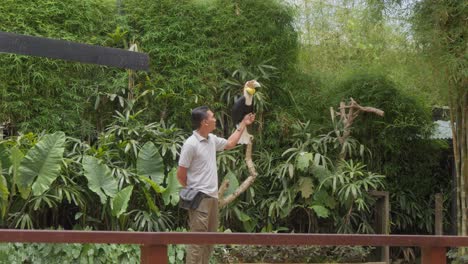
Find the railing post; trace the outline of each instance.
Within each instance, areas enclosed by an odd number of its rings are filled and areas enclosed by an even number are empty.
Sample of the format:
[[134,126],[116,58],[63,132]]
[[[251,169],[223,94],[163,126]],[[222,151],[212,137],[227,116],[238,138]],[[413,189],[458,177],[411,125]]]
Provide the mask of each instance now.
[[141,264],[156,264],[154,263],[163,264],[168,264],[168,254],[167,256],[168,249],[167,245],[141,245],[140,250],[141,248]]
[[444,247],[422,247],[421,250],[421,263],[424,264],[446,264],[446,248]]
[[443,197],[441,193],[437,193],[436,195],[435,193],[435,235],[443,235]]

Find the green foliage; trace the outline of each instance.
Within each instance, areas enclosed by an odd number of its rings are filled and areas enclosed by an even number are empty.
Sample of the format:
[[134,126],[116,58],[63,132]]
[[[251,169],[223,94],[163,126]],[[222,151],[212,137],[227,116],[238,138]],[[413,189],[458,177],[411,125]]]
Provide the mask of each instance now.
[[117,193],[117,182],[112,176],[111,170],[106,165],[101,162],[96,158],[89,156],[83,156],[83,163],[84,175],[88,180],[88,185],[89,189],[96,193],[100,198],[101,204],[106,204],[107,198],[110,197],[114,197]]
[[117,193],[114,198],[111,199],[111,205],[112,215],[118,217],[127,211],[128,204],[132,194],[133,188],[131,185],[126,187]]
[[[241,1],[237,3],[222,0],[212,1],[203,5],[192,1],[166,1],[126,0],[124,4],[131,36],[135,36],[140,40],[142,48],[151,55],[154,74],[143,84],[157,91],[154,102],[148,106],[153,116],[188,127],[187,112],[196,105],[203,104],[211,105],[216,111],[220,110],[226,112],[232,101],[227,101],[228,106],[219,106],[219,99],[225,92],[222,88],[225,79],[238,69],[251,69],[258,65],[257,72],[268,69],[261,65],[268,65],[282,70],[289,69],[294,63],[294,55],[297,51],[296,33],[293,27],[293,15],[288,7],[276,0],[260,1]],[[276,84],[268,90],[268,94],[274,94],[280,85]],[[240,90],[236,90],[235,95],[240,95]],[[283,78],[279,83],[286,82]],[[176,104],[178,109],[173,108]]]
[[326,246],[319,247],[317,246],[299,246],[295,247],[273,246],[234,246],[230,247],[216,247],[214,254],[220,263],[256,263],[260,262],[264,263],[320,263],[340,263],[359,262],[365,260],[367,256],[371,253],[372,247]]
[[30,243],[26,244],[20,243],[4,243],[0,245],[0,262],[5,263],[36,263],[40,264],[45,263],[57,264],[62,263],[124,263],[130,264],[135,263],[140,263],[139,249],[138,245],[95,244],[50,244]]
[[[299,24],[298,29],[302,42],[298,60],[301,69],[319,80],[314,83],[323,89],[334,88],[348,71],[360,68],[366,69],[372,69],[388,76],[393,81],[404,86],[404,90],[432,103],[443,104],[447,93],[439,89],[443,84],[443,76],[439,73],[435,73],[433,66],[426,60],[424,55],[419,52],[419,48],[414,41],[414,36],[411,27],[409,14],[411,14],[414,1],[403,1],[403,5],[397,5],[402,1],[359,1],[337,0],[332,3],[328,1],[318,1],[303,0],[297,1],[299,6]],[[327,107],[328,97],[318,90],[309,87],[298,96],[312,92],[315,103]]]
[[65,139],[65,134],[62,132],[57,132],[50,135],[46,135],[31,149],[28,152],[22,160],[19,169],[19,174],[16,182],[23,198],[26,199],[30,192],[31,188],[34,196],[38,196],[46,191],[59,174],[60,168],[63,158]]
[[[102,89],[107,90],[112,89],[110,83],[113,72],[102,67],[93,66],[56,60],[16,55],[1,54],[0,59],[0,123],[6,122],[10,129],[9,133],[14,134],[18,131],[65,131],[67,135],[86,136],[93,132],[89,125],[94,121],[89,117],[86,99],[93,91]],[[107,38],[106,33],[115,28],[115,19],[111,14],[115,13],[114,6],[110,1],[90,0],[80,1],[76,0],[61,2],[43,0],[35,1],[16,1],[8,0],[0,2],[0,30],[9,32],[60,39],[85,43],[103,45]]]
[[[465,1],[455,0],[439,1],[427,0],[416,2],[413,20],[413,27],[415,30],[415,38],[420,46],[420,53],[433,65],[435,73],[441,76],[442,83],[439,87],[441,91],[448,93],[447,102],[450,108],[451,123],[453,139],[453,143],[454,169],[456,177],[457,194],[456,201],[464,200],[466,186],[464,179],[468,173],[468,146],[465,141],[468,136],[467,114],[468,104],[467,68],[468,64],[466,48],[466,37],[468,33],[468,23],[466,17],[468,6]],[[466,204],[462,202],[457,203],[457,229],[459,235],[466,235],[466,215],[462,213],[466,210]]]
[[[121,48],[134,44],[151,56],[151,71],[147,73],[106,69],[101,67],[14,55],[0,55],[0,123],[6,123],[10,138],[0,141],[0,191],[1,225],[10,228],[42,228],[63,226],[67,229],[90,226],[94,229],[151,231],[162,231],[186,225],[186,215],[177,208],[180,187],[175,174],[177,156],[188,131],[190,108],[206,103],[215,111],[221,135],[227,137],[231,133],[230,108],[246,80],[257,79],[263,86],[255,93],[257,121],[249,130],[255,135],[254,161],[259,174],[253,187],[222,211],[222,229],[228,227],[235,231],[353,232],[372,233],[372,211],[374,200],[368,194],[369,190],[385,188],[392,193],[392,221],[396,232],[427,232],[432,225],[429,196],[436,191],[448,190],[446,175],[438,164],[447,146],[427,140],[431,122],[428,108],[421,101],[441,101],[434,89],[441,81],[418,55],[402,29],[386,22],[381,9],[360,4],[331,5],[326,1],[306,1],[306,20],[294,21],[296,13],[287,5],[277,0],[208,1],[128,0],[115,2],[91,0],[58,3],[43,0],[15,2],[8,0],[0,3],[0,30],[50,37]],[[361,114],[353,126],[352,135],[342,146],[334,131],[342,131],[344,125],[336,120],[329,121],[328,108],[352,97],[362,105],[382,108],[386,113],[384,118]],[[218,155],[219,175],[231,181],[227,195],[247,176],[242,147]],[[22,169],[48,163],[44,155],[31,155],[38,149],[62,152],[50,167],[40,188],[32,186],[41,176],[30,174],[26,182]],[[102,249],[77,247],[71,257],[108,252]],[[182,262],[183,247],[176,246],[169,249],[171,262]],[[45,140],[60,134],[60,146],[44,145]],[[342,255],[366,255],[361,249],[352,252],[336,250]],[[347,160],[339,160],[342,148],[346,151]],[[19,196],[31,187],[34,195]],[[406,95],[415,91],[421,94],[417,99]],[[266,255],[279,259],[281,255],[270,251]],[[319,249],[303,249],[307,254]],[[303,33],[298,41],[298,29]],[[108,262],[120,262],[113,257]],[[43,252],[55,251],[46,247]]]
[[167,177],[167,188],[163,194],[164,203],[167,205],[171,204],[174,206],[178,204],[179,200],[179,192],[182,187],[178,181],[176,175],[176,170],[174,167],[169,173]]
[[152,142],[146,142],[141,149],[138,155],[137,166],[137,170],[140,175],[147,176],[151,178],[155,182],[158,184],[162,184],[164,180],[164,166],[163,161],[155,146]]
[[[165,182],[166,164],[159,153],[166,147],[177,149],[181,144],[180,139],[159,146],[144,140],[151,139],[156,142],[169,137],[174,133],[180,137],[180,131],[176,129],[167,129],[164,125],[156,124],[142,126],[140,133],[133,133],[140,128],[141,121],[137,120],[138,114],[130,119],[124,116],[124,120],[132,120],[133,127],[117,125],[122,119],[121,115],[115,117],[116,122],[104,133],[100,136],[95,144],[90,146],[85,142],[72,138],[66,138],[63,132],[42,135],[28,134],[10,138],[2,142],[2,163],[10,166],[1,171],[6,180],[5,188],[6,199],[1,204],[6,217],[2,219],[2,224],[12,227],[29,228],[38,227],[61,226],[80,228],[88,226],[113,230],[125,230],[131,228],[137,230],[165,230],[174,224],[169,210],[161,212],[159,208],[177,205],[180,186],[175,177],[175,170],[171,169]],[[38,168],[33,170],[40,176],[46,172],[42,168],[50,170],[55,167],[56,176],[44,188],[44,192],[38,195],[19,197],[20,193],[15,192],[15,175],[21,175],[25,170],[20,168]],[[27,190],[34,186],[34,180],[26,184],[18,186]],[[151,177],[158,174],[160,185],[149,178],[145,174]],[[45,214],[51,214],[53,221],[40,216]],[[148,167],[148,157],[150,162],[157,161],[152,167]],[[59,158],[51,159],[56,153],[60,149]],[[133,147],[129,148],[127,142],[131,142]],[[22,152],[28,153],[23,159]],[[128,110],[128,117],[132,116]],[[45,174],[50,177],[51,172]],[[56,210],[60,206],[63,210]],[[20,176],[18,182],[22,182]],[[172,156],[169,161],[173,161]]]
[[[423,205],[437,192],[447,192],[450,188],[448,180],[449,176],[440,165],[441,160],[448,146],[427,139],[431,131],[432,123],[429,109],[414,97],[402,92],[398,85],[382,75],[373,73],[358,73],[351,76],[340,84],[336,90],[344,101],[352,96],[361,106],[370,106],[382,109],[385,113],[384,118],[371,114],[361,114],[353,124],[352,135],[360,142],[368,147],[372,154],[368,161],[369,169],[387,175],[388,190],[392,193],[415,193],[415,204]],[[412,224],[408,226],[397,224],[396,228],[402,228],[410,232],[411,228],[425,232],[430,231],[431,221],[429,205],[420,207],[424,212],[425,217],[421,218],[415,211],[413,216],[409,216]],[[395,223],[403,223],[399,216],[406,215],[404,211],[413,209],[405,209],[398,211],[400,207],[397,196],[391,196],[392,210]],[[424,220],[423,225],[419,220]]]

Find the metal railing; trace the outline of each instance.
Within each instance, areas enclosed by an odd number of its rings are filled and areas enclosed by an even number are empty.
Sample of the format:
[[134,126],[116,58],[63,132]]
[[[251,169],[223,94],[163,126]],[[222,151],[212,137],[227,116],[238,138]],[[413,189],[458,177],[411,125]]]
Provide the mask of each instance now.
[[39,243],[97,243],[120,244],[139,244],[141,248],[141,264],[164,264],[168,264],[167,247],[172,244],[231,244],[254,245],[305,245],[328,246],[338,245],[361,246],[413,246],[421,248],[423,264],[446,264],[446,247],[468,247],[468,237],[454,236],[403,235],[394,235],[318,234],[281,234],[259,233],[234,233],[160,232],[127,232],[105,231],[66,231],[44,230],[26,230],[0,229],[0,242]]

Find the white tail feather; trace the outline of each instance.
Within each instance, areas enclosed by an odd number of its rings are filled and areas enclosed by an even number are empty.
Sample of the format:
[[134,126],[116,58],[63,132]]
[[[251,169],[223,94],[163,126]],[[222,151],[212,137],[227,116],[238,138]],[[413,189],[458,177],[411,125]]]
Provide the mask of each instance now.
[[243,144],[247,145],[247,144],[251,143],[251,141],[253,137],[252,135],[248,133],[247,128],[245,128],[238,142],[238,144]]

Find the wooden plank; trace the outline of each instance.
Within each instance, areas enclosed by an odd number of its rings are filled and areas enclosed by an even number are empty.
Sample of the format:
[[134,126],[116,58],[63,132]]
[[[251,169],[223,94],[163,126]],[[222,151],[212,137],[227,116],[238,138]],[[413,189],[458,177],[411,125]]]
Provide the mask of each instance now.
[[156,263],[161,264],[168,264],[168,249],[167,245],[142,245],[141,248],[141,252],[140,263],[143,264],[152,264]]
[[0,52],[17,54],[35,56],[94,64],[136,70],[149,70],[149,58],[148,54],[120,49],[72,42],[68,41],[9,33],[0,31]]
[[393,235],[322,234],[282,234],[260,233],[224,233],[202,232],[127,232],[105,231],[80,231],[26,230],[0,229],[0,242],[31,242],[54,243],[105,243],[128,244],[158,245],[179,244],[225,244],[258,245],[358,245],[381,246],[385,245],[398,246],[439,247],[464,247],[468,246],[468,236]]
[[421,263],[424,264],[446,264],[446,248],[442,247],[424,247],[422,248],[421,249]]

